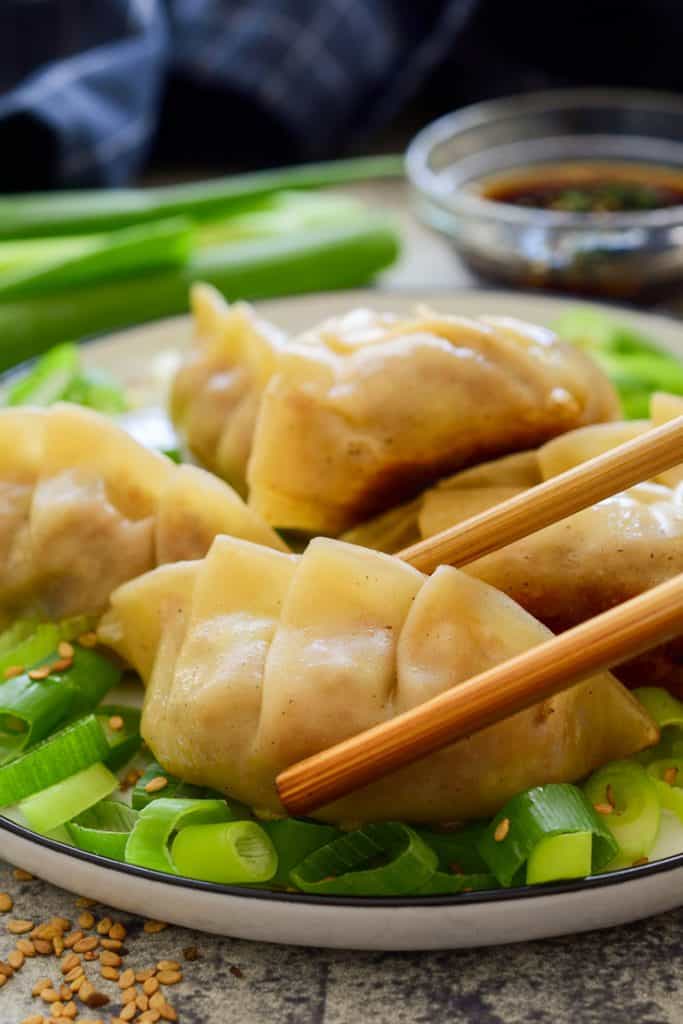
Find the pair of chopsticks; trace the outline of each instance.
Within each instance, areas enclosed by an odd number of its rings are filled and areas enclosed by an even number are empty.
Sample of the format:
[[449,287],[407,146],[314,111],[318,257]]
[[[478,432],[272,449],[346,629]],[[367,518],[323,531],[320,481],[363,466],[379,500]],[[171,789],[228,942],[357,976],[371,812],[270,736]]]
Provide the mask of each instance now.
[[[285,769],[275,781],[281,801],[290,814],[304,815],[399,768],[566,689],[594,673],[611,668],[683,632],[683,573],[664,583],[445,692],[415,708]],[[441,564],[462,566],[563,519],[610,496],[683,463],[683,420],[681,416],[426,540],[401,551],[397,556],[427,574]]]

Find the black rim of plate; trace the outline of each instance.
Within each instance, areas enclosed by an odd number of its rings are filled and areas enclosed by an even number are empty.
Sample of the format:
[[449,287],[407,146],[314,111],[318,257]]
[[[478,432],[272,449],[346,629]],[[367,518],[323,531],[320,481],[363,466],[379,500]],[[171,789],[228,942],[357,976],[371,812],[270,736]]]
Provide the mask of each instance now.
[[[79,849],[41,835],[4,817],[0,811],[0,829],[44,849],[80,860],[95,866],[152,882],[224,896],[235,896],[253,900],[321,906],[352,907],[369,907],[405,909],[412,907],[445,907],[538,898],[543,896],[568,895],[619,884],[683,868],[683,852],[648,863],[575,880],[447,895],[399,897],[346,897],[284,892],[233,885],[222,885],[170,874],[130,864]],[[676,317],[663,311],[647,311],[607,301],[572,299],[561,294],[531,291],[509,291],[512,302],[526,298],[546,299],[558,305],[574,301],[583,305],[601,307],[612,312],[621,310],[625,316],[641,315],[670,324],[678,322]],[[85,337],[79,343],[92,345],[116,335],[122,335],[178,317],[163,317],[145,323]],[[35,356],[0,373],[0,384],[27,370],[41,356]],[[315,297],[335,299],[360,293],[366,295],[372,289],[353,289],[348,291],[316,293]],[[423,294],[425,289],[408,288],[389,293],[376,292],[400,297]],[[460,290],[501,295],[506,289],[472,287]],[[305,301],[306,296],[290,296],[262,301],[284,303]],[[443,288],[444,297],[450,300],[457,296],[457,292]]]

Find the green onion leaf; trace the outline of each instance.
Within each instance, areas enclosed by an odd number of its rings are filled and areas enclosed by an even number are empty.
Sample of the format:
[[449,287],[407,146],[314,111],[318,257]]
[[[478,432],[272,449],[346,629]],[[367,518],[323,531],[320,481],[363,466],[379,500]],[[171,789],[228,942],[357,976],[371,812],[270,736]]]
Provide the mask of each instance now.
[[[33,680],[28,672],[0,684],[0,765],[15,757],[23,750],[46,737],[56,727],[68,719],[75,720],[93,710],[109,690],[120,680],[121,672],[112,662],[94,650],[75,648],[72,666],[62,671],[50,673],[45,679]],[[53,658],[45,660],[49,665]]]
[[171,857],[177,873],[192,878],[223,884],[255,884],[273,880],[278,866],[278,855],[265,829],[253,821],[233,821],[223,823],[190,825],[180,828],[172,844]]
[[655,843],[660,821],[660,805],[653,779],[637,761],[623,760],[609,763],[592,774],[583,786],[587,799],[595,806],[613,806],[613,811],[601,817],[618,844],[618,864],[628,864],[648,854]]
[[159,268],[182,266],[189,258],[192,242],[192,224],[186,218],[173,218],[142,226],[129,227],[101,235],[94,235],[88,240],[84,240],[81,252],[52,256],[46,252],[46,259],[29,265],[21,265],[13,271],[5,271],[0,274],[0,302],[30,299],[43,294],[135,273],[144,274]]
[[618,852],[617,841],[578,787],[567,784],[549,784],[533,788],[512,798],[486,828],[478,844],[480,854],[501,885],[510,886],[539,843],[548,836],[590,831],[593,837],[592,852],[592,870],[596,871],[606,866]]
[[[156,761],[152,761],[136,784],[132,792],[131,804],[134,809],[141,811],[155,800],[175,798],[190,800],[200,800],[209,797],[223,799],[221,795],[205,788],[186,783],[163,769]],[[147,793],[146,786],[155,778],[165,778],[168,782],[162,789]]]
[[310,854],[321,847],[326,845],[344,834],[332,826],[310,821],[299,820],[292,818],[283,818],[270,821],[261,821],[260,825],[268,834],[277,852],[278,858],[277,872],[271,880],[272,884],[286,887],[291,884],[290,872]]
[[415,895],[444,895],[449,894],[454,895],[459,893],[490,890],[500,888],[496,879],[491,873],[457,874],[450,873],[443,871],[436,871],[422,887],[416,891]]
[[74,818],[93,805],[111,794],[119,786],[118,779],[103,764],[97,763],[29,797],[19,804],[19,809],[32,829],[43,834],[50,832]]
[[109,754],[109,746],[101,727],[95,716],[89,715],[59,731],[12,762],[0,768],[0,807],[10,806],[39,791],[47,788],[102,760]]
[[441,831],[424,828],[416,828],[417,834],[436,852],[439,859],[439,867],[442,872],[462,874],[467,875],[488,874],[488,868],[478,849],[478,844],[484,833],[486,826],[486,822],[476,822],[453,830]]
[[49,623],[38,626],[29,635],[18,641],[16,645],[0,653],[0,694],[6,682],[2,680],[5,670],[11,667],[33,668],[43,662],[51,655],[55,654],[58,644],[62,638],[59,626],[53,623]]
[[413,893],[421,889],[436,871],[438,861],[437,856],[413,829],[401,823],[379,823],[351,832],[310,854],[291,873],[292,882],[306,893],[339,894],[365,896],[389,896]]
[[66,342],[51,349],[35,364],[28,373],[18,379],[9,389],[5,397],[4,404],[8,406],[29,405],[44,407],[64,399],[70,387],[80,371],[80,359],[77,345]]
[[78,848],[117,860],[125,860],[125,847],[129,836],[138,818],[137,812],[115,800],[103,800],[82,813],[65,825],[70,839]]
[[125,862],[157,870],[177,874],[168,845],[176,831],[193,824],[210,824],[229,821],[232,813],[224,800],[194,800],[161,798],[151,803],[142,810],[128,839],[125,850]]
[[[102,705],[96,709],[96,716],[104,732],[110,748],[109,754],[102,758],[109,769],[116,772],[125,765],[139,750],[142,744],[140,729],[141,712],[137,709],[128,706],[114,705]],[[108,723],[112,717],[120,717],[123,721],[123,727],[118,730],[113,730]]]
[[18,195],[0,198],[0,238],[27,238],[38,235],[65,235],[113,228],[181,214],[203,219],[208,219],[251,208],[255,201],[284,189],[305,189],[403,175],[403,158],[396,155],[383,155],[260,171],[200,182],[141,189],[93,190]]
[[0,656],[11,651],[34,633],[39,624],[39,619],[24,619],[15,621],[0,634]]

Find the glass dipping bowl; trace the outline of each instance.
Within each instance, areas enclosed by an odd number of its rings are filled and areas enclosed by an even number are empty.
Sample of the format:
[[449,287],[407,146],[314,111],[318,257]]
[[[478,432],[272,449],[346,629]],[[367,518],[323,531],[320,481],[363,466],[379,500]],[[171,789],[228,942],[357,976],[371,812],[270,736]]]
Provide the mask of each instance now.
[[637,300],[671,290],[683,282],[683,204],[655,210],[628,212],[571,212],[525,207],[487,199],[474,186],[490,175],[545,163],[588,161],[632,162],[662,165],[683,172],[683,96],[637,90],[579,90],[531,93],[473,105],[442,117],[426,127],[412,140],[406,155],[407,174],[416,194],[420,218],[450,239],[463,260],[477,273],[518,286],[546,288]]

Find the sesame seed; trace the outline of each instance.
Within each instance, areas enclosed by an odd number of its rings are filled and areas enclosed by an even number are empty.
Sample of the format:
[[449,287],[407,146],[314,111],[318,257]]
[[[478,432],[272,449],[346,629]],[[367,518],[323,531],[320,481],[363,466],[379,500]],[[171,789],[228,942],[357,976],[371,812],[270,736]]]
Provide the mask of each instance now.
[[95,923],[95,919],[93,914],[88,911],[85,911],[79,915],[77,924],[82,928],[87,929],[91,929]]
[[25,667],[20,665],[11,665],[4,669],[3,676],[5,680],[11,679],[23,674],[25,671]]
[[50,666],[44,666],[37,669],[30,670],[28,674],[29,678],[35,681],[42,680],[48,677],[50,673]]
[[50,673],[56,672],[60,672],[65,671],[72,667],[73,663],[73,658],[63,658],[54,662],[50,667]]
[[109,718],[108,723],[109,728],[113,731],[120,731],[124,726],[124,722],[123,718],[119,715],[114,715]]
[[678,773],[678,768],[675,766],[669,766],[665,771],[663,777],[664,781],[671,786],[675,785]]
[[78,644],[84,647],[89,648],[95,647],[97,644],[97,634],[92,631],[82,634],[78,639]]
[[646,856],[642,856],[631,863],[633,867],[644,865],[649,863],[649,858]]
[[606,816],[610,815],[613,812],[614,808],[609,802],[594,804],[594,810],[599,814]]
[[147,793],[152,793],[160,791],[168,785],[168,779],[163,776],[156,776],[147,783],[144,788]]
[[13,909],[13,901],[9,894],[5,892],[0,892],[0,913],[7,913]]
[[508,818],[503,818],[496,827],[493,837],[496,842],[502,842],[507,836],[510,829],[510,822]]
[[34,925],[32,921],[19,919],[13,919],[8,922],[7,929],[11,934],[20,935],[28,933],[33,929]]
[[63,641],[59,643],[57,650],[61,658],[65,658],[72,659],[75,652],[73,647],[68,641]]

